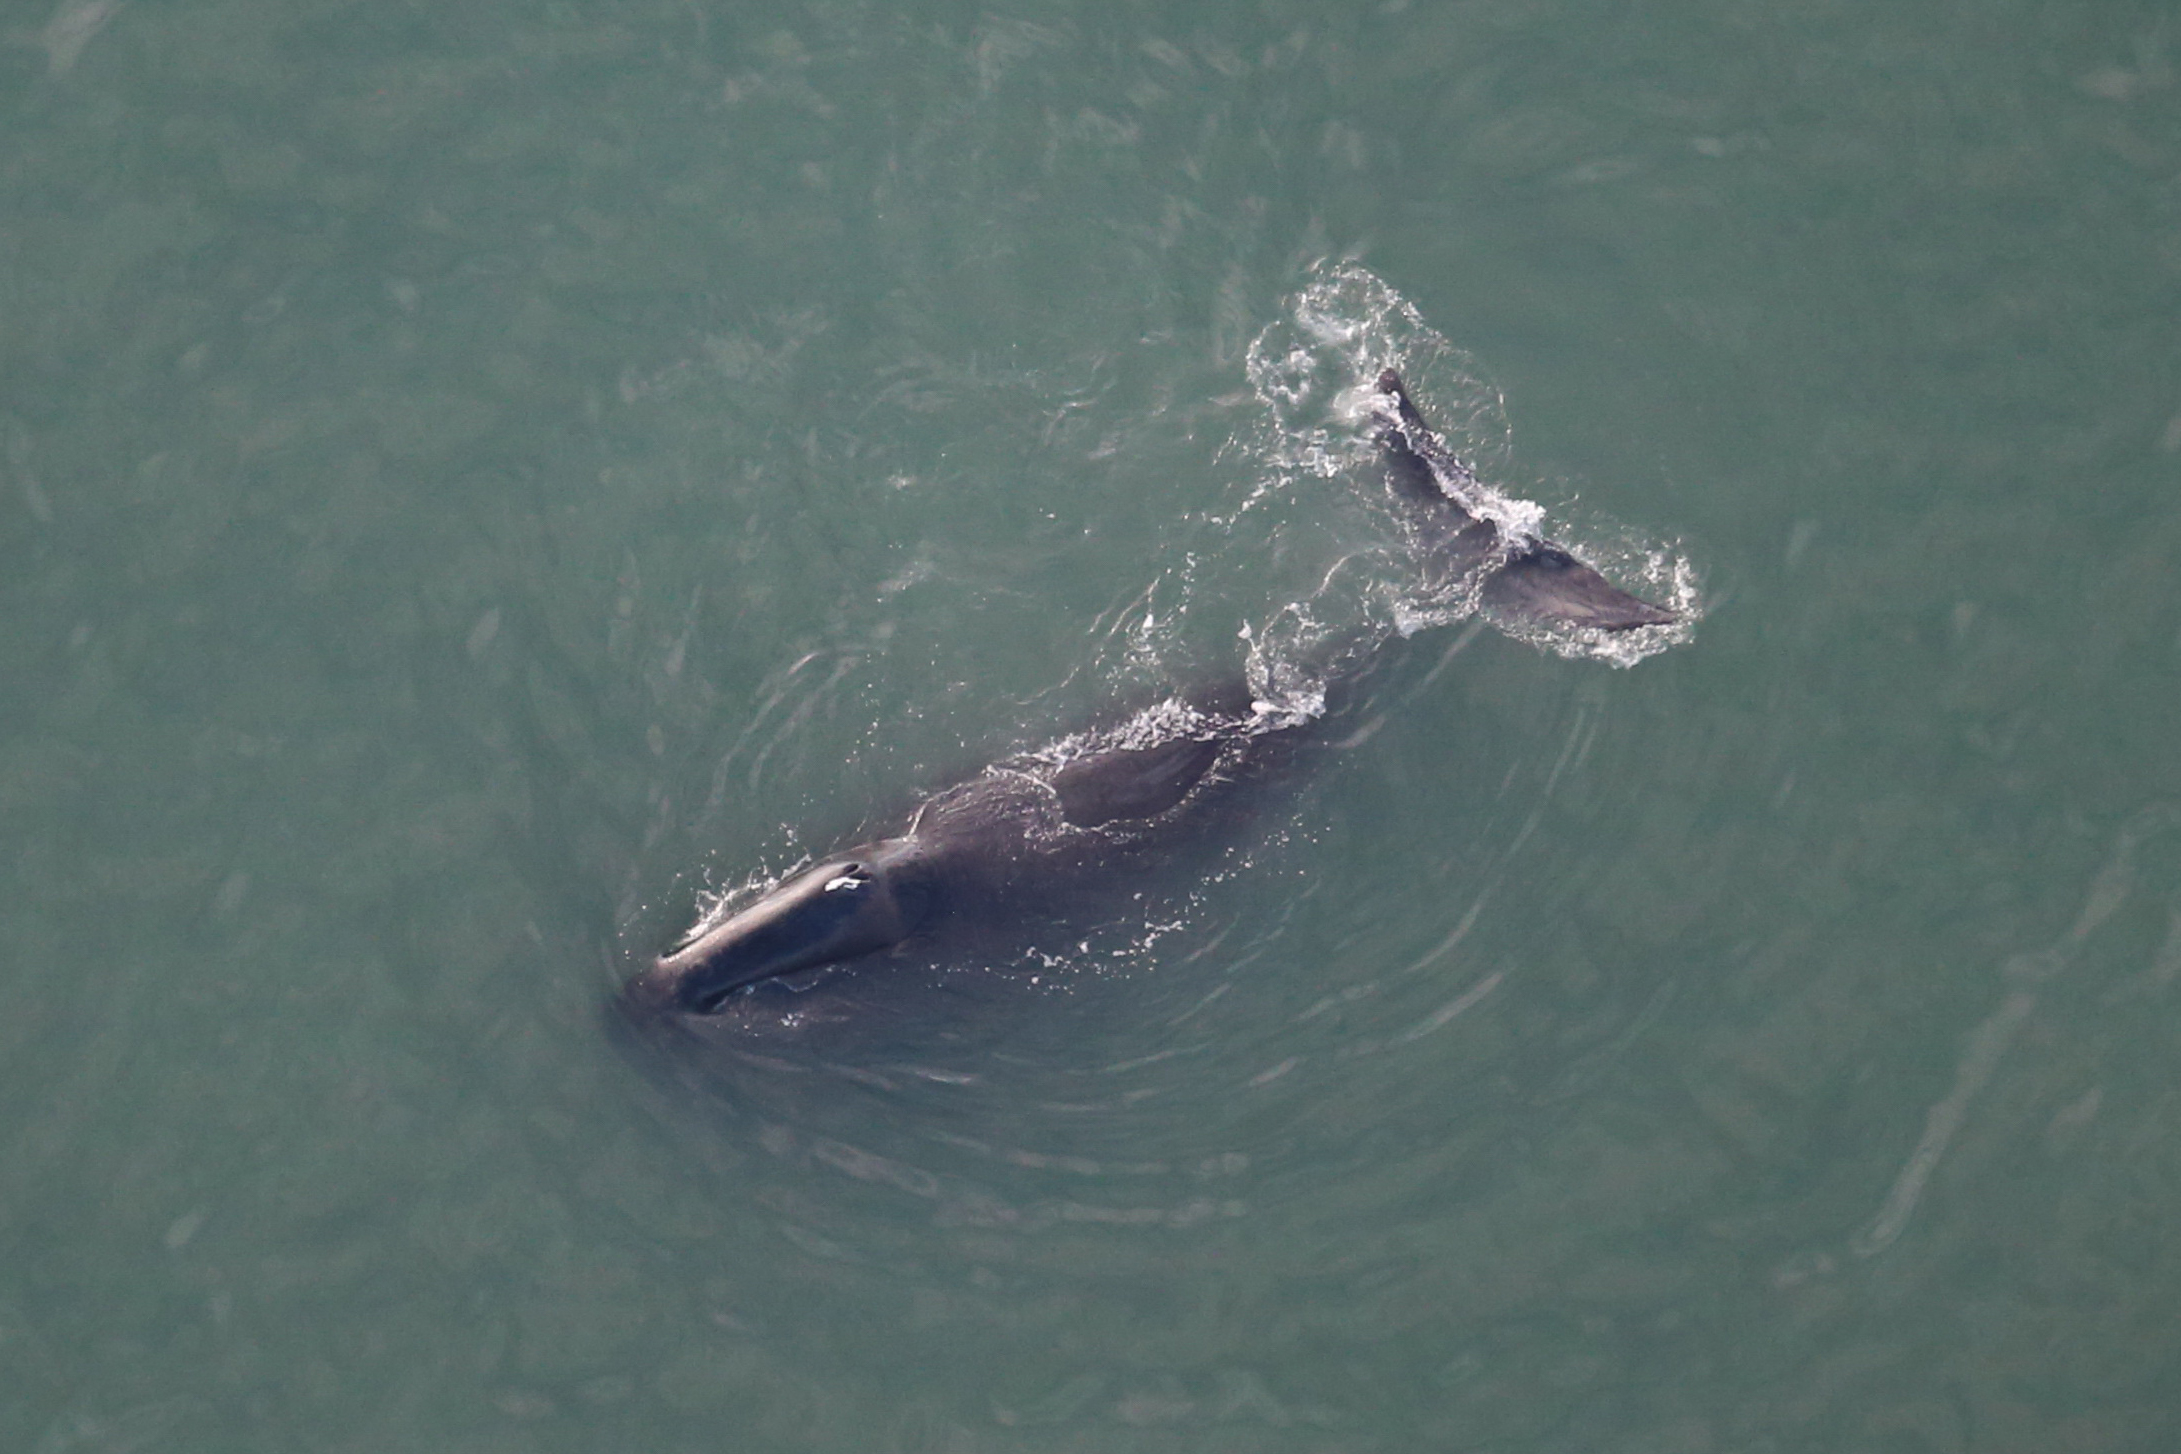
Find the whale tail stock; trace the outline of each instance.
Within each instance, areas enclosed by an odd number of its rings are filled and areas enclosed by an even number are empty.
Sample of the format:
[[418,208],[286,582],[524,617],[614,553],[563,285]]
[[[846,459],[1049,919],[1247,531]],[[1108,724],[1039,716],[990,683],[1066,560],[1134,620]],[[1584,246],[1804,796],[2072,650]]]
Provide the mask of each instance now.
[[1481,567],[1487,571],[1480,598],[1494,612],[1534,622],[1610,631],[1673,623],[1677,613],[1617,589],[1598,571],[1555,542],[1537,537],[1513,536],[1469,507],[1479,486],[1474,471],[1439,440],[1418,412],[1397,372],[1389,367],[1380,372],[1374,388],[1386,401],[1375,432],[1394,491],[1413,508],[1432,512],[1436,549],[1464,568]]

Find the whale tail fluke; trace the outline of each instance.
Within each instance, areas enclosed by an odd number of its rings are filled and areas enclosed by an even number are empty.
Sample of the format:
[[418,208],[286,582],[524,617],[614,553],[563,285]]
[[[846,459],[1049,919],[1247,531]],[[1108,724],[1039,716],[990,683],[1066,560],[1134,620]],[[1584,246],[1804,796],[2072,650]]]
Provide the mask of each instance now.
[[1430,430],[1394,368],[1379,373],[1375,386],[1392,407],[1376,433],[1396,494],[1443,514],[1442,524],[1456,527],[1449,543],[1483,558],[1488,572],[1480,595],[1494,613],[1546,625],[1561,625],[1612,632],[1673,623],[1679,615],[1614,587],[1601,573],[1555,542],[1534,537],[1513,538],[1471,508],[1478,483],[1474,472]]
[[1605,631],[1623,631],[1646,626],[1669,624],[1679,619],[1675,612],[1649,603],[1612,585],[1604,576],[1557,545],[1539,540],[1514,553],[1484,582],[1483,600],[1492,610],[1533,620]]

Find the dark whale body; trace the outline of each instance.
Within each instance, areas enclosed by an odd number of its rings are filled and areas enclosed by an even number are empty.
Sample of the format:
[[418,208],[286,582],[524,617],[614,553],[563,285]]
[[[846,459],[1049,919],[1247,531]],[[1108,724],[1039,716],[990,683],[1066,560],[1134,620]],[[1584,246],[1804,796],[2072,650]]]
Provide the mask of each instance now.
[[[624,987],[624,1005],[639,1016],[681,1019],[718,1017],[766,982],[864,958],[968,924],[1034,917],[1044,911],[1055,885],[1126,868],[1200,832],[1235,788],[1279,768],[1319,719],[1269,713],[1239,684],[1220,696],[1197,703],[1168,702],[1071,743],[1070,752],[1011,759],[923,801],[897,833],[833,854],[721,920],[701,922]],[[1473,582],[1480,604],[1501,618],[1614,632],[1670,623],[1676,615],[1621,591],[1553,541],[1512,534],[1486,514],[1477,477],[1427,426],[1390,368],[1377,378],[1372,430],[1417,556],[1440,586]]]

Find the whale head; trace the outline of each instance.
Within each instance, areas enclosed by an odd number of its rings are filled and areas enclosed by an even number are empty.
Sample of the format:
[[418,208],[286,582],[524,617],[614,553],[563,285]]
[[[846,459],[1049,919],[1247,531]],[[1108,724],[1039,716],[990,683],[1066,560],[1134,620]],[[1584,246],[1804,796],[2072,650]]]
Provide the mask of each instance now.
[[858,847],[828,858],[773,889],[717,924],[701,924],[628,986],[634,1000],[670,1012],[701,1015],[718,1013],[736,991],[762,981],[859,957],[900,943],[930,918],[936,896],[925,855],[914,838],[898,838]]

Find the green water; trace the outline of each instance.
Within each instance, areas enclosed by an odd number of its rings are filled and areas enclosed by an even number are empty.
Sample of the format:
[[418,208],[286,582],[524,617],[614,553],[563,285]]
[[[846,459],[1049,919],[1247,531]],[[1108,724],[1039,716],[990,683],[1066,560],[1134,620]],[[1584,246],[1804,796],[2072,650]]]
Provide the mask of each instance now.
[[[0,1447],[33,1451],[292,1450],[2168,1451],[2181,1443],[2181,1084],[2181,361],[2181,31],[2155,4],[1498,0],[1335,7],[500,5],[18,0],[0,32]],[[1626,579],[1692,574],[1701,619],[1631,669],[1450,624],[1390,644],[1371,677],[1367,729],[1049,966],[819,1042],[666,1067],[615,1032],[612,989],[693,907],[1130,695],[1234,670],[1318,627],[1378,637],[1408,625],[1377,522],[1252,372],[1343,258],[1405,304],[1418,392],[1501,486]]]

